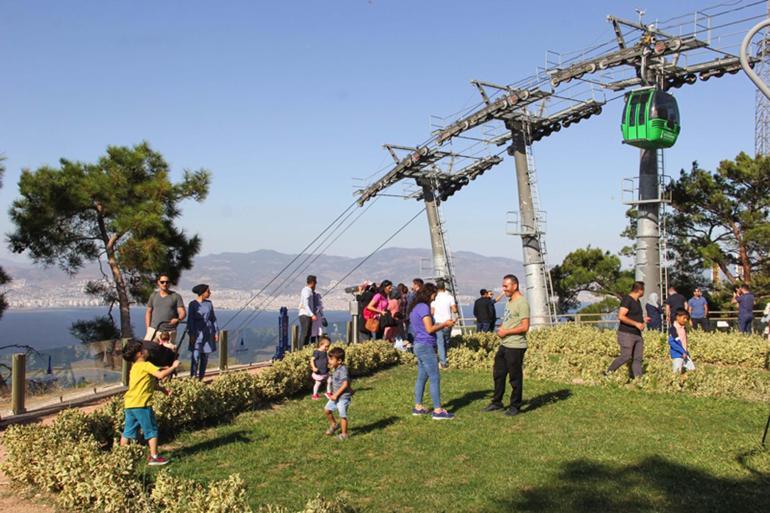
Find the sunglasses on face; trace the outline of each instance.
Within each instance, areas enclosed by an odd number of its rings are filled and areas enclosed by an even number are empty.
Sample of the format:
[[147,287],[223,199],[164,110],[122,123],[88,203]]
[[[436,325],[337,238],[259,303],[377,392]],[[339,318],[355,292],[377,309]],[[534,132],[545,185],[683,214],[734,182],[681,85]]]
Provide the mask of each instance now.
[[167,284],[170,282],[167,280],[163,280],[158,282],[160,283],[158,284]]

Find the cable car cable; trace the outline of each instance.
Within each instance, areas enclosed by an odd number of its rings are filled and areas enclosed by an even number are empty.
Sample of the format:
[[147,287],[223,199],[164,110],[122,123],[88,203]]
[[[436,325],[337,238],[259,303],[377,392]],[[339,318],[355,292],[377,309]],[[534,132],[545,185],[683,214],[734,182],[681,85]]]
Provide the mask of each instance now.
[[341,218],[352,208],[357,207],[357,200],[356,200],[343,210],[343,212],[336,218],[321,232],[296,256],[285,266],[264,286],[243,305],[222,327],[223,330],[228,325],[240,314],[245,310],[248,305],[252,302],[284,272],[311,246]]
[[[290,276],[283,280],[279,286],[274,289],[269,297],[264,299],[255,309],[235,330],[239,331],[258,318],[261,314],[278,296],[278,291],[282,289],[284,285],[299,276],[322,255],[346,232],[357,222],[360,218],[376,201],[380,197],[376,197],[375,200],[368,204],[341,232],[319,252],[314,254],[310,253],[308,257],[314,257],[308,263],[307,258],[294,270]],[[328,240],[330,236],[335,233],[330,231],[330,235],[326,237],[319,247]],[[350,216],[349,214],[343,221],[347,220]],[[303,267],[304,261],[306,263]]]

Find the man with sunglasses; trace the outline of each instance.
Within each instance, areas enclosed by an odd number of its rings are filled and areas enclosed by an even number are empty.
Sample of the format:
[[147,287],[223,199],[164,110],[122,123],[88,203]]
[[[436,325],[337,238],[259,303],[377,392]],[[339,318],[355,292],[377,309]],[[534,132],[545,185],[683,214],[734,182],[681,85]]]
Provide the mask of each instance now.
[[158,331],[170,331],[170,343],[175,344],[177,324],[186,318],[186,312],[182,297],[177,293],[170,289],[170,280],[167,275],[161,274],[157,279],[158,290],[152,293],[148,301],[145,316],[146,333],[145,340],[157,340],[159,335]]

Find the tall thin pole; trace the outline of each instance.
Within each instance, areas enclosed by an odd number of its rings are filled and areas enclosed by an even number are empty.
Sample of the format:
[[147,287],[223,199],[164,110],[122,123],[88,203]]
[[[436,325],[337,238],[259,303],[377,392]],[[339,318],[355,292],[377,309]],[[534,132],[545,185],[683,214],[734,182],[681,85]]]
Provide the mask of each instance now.
[[516,171],[520,220],[521,226],[521,236],[526,285],[526,295],[530,308],[530,322],[533,326],[549,324],[550,318],[547,302],[548,298],[545,277],[546,269],[539,236],[530,180],[526,150],[526,143],[524,133],[518,129],[512,129],[512,144],[508,152],[514,156]]
[[429,228],[431,244],[434,275],[435,279],[441,278],[448,283],[450,278],[449,274],[448,263],[443,236],[443,232],[440,221],[437,204],[433,189],[429,184],[422,184],[423,195]]
[[[755,92],[755,156],[767,156],[770,152],[770,100],[759,87]],[[759,45],[757,56],[760,60],[755,66],[754,70],[763,84],[770,84],[770,51],[767,31],[763,31],[761,39],[758,44]],[[767,9],[768,17],[770,19],[770,0],[769,0]]]
[[646,150],[642,149],[640,155],[639,184],[639,197],[636,242],[636,251],[635,274],[636,280],[645,282],[645,295],[656,291],[662,299],[664,295],[660,288],[660,280],[659,269],[660,261],[659,238],[659,211],[660,205],[659,182],[656,149]]

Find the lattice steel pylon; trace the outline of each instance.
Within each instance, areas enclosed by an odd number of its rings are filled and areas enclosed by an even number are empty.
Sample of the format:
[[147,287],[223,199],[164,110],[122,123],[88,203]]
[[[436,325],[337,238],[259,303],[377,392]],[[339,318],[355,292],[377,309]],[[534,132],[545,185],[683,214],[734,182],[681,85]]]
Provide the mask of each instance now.
[[[759,90],[755,90],[755,154],[758,156],[766,156],[770,154],[770,100]],[[759,60],[755,65],[754,70],[762,81],[766,84],[770,83],[770,31],[765,30],[757,44],[756,52],[756,56]],[[768,17],[770,17],[770,1],[768,1]]]

